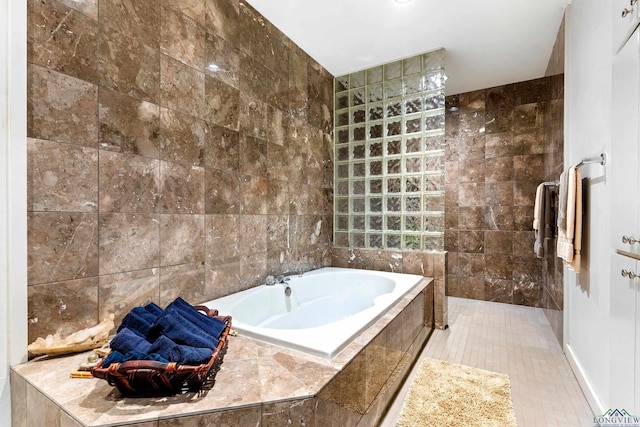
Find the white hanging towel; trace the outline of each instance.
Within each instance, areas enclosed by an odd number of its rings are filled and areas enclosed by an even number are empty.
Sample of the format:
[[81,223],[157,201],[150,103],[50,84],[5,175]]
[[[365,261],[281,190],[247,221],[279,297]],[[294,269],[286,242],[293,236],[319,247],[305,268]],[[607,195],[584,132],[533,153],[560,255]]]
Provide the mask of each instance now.
[[[560,188],[559,191],[561,199],[559,203],[558,223],[557,256],[563,259],[567,263],[573,261],[574,255],[574,237],[576,214],[576,171],[575,167],[571,167],[567,171],[563,172],[564,177],[561,176]],[[566,188],[561,187],[566,183]],[[566,196],[566,202],[562,199]]]
[[582,182],[580,169],[578,168],[575,173],[576,185],[576,190],[575,225],[574,240],[573,245],[574,251],[573,260],[568,263],[568,267],[576,273],[580,273],[581,254],[582,232],[582,216],[583,212],[582,189]]

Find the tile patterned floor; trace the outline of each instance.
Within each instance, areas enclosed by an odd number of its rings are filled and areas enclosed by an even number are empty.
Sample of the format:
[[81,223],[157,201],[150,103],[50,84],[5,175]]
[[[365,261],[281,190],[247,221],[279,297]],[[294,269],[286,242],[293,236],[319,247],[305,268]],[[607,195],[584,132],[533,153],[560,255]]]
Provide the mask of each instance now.
[[[535,308],[449,297],[449,329],[435,331],[419,358],[431,358],[449,361],[509,375],[511,379],[512,396],[518,427],[543,426],[593,426],[593,414],[578,384],[542,310]],[[395,426],[411,381],[415,373],[414,368],[380,427],[391,427]]]

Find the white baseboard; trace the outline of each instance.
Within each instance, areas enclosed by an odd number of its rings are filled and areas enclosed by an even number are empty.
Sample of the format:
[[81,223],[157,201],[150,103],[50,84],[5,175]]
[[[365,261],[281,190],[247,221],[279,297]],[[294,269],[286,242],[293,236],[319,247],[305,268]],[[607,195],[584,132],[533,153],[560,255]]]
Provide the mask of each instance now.
[[594,414],[604,414],[607,409],[603,404],[597,393],[585,374],[581,365],[575,356],[569,344],[565,344],[564,348],[566,357],[573,372],[581,388],[584,395]]

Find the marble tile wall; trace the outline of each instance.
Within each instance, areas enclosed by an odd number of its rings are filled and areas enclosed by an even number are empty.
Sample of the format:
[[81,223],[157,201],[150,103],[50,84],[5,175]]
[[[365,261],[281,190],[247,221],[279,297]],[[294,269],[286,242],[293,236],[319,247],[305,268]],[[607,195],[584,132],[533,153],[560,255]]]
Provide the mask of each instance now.
[[206,300],[260,284],[267,274],[310,269],[328,265],[332,226],[332,76],[246,3],[239,0],[194,0],[178,3],[168,0],[118,1],[28,0],[28,258],[29,340],[58,331],[64,334],[96,323],[112,311],[118,318],[135,305],[152,301],[163,305],[180,295],[193,302]]
[[563,114],[562,95],[563,75],[549,77],[451,96],[446,98],[445,248],[448,252],[447,283],[448,295],[540,307],[543,303],[543,263],[533,253],[534,233],[532,229],[533,207],[537,185],[547,179],[559,176],[562,166],[563,141],[562,120]]
[[[559,180],[560,175],[565,166],[563,156],[564,142],[564,63],[565,41],[564,34],[565,22],[563,17],[549,61],[545,76],[555,76],[551,83],[550,113],[546,118],[545,139],[552,142],[552,149],[545,152],[545,181]],[[543,267],[543,284],[542,307],[549,322],[561,346],[563,346],[563,298],[564,294],[563,265],[555,250],[557,241],[555,237],[545,249],[545,255],[542,261]],[[552,201],[557,202],[557,194]]]
[[403,252],[374,249],[340,248],[334,247],[331,252],[331,265],[335,267],[368,269],[378,271],[385,271],[420,275],[434,279],[434,324],[436,328],[443,329],[448,325],[447,282],[447,253],[408,251]]

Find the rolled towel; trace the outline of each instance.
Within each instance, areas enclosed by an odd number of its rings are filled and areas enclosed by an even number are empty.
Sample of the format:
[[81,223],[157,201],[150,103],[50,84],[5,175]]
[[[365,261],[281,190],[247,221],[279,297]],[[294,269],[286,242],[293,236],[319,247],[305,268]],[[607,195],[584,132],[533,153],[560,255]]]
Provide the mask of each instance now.
[[118,351],[111,351],[105,358],[102,362],[101,367],[107,369],[112,363],[121,363],[126,362],[132,360],[152,360],[164,363],[170,362],[165,358],[156,353],[147,354],[136,351],[130,351],[124,355]]
[[156,353],[172,362],[187,365],[199,365],[208,361],[212,355],[212,349],[208,348],[203,348],[180,345],[165,336],[159,336],[153,344],[150,349],[151,352]]
[[125,354],[131,351],[137,351],[146,354],[150,353],[149,349],[152,345],[142,337],[126,327],[121,329],[111,341],[110,346],[112,350],[116,350],[123,354]]
[[155,341],[160,335],[164,335],[178,344],[196,347],[214,349],[218,344],[218,339],[213,336],[208,334],[184,317],[178,312],[174,310],[165,310],[163,314],[156,320],[149,333],[148,337],[149,341]]
[[152,302],[150,302],[150,303],[145,306],[144,305],[145,310],[157,316],[161,315],[163,310],[159,306]]
[[167,306],[166,310],[176,310],[184,317],[202,329],[207,333],[214,336],[215,338],[219,338],[226,325],[223,321],[206,315],[200,312],[182,298],[178,297],[172,303]]
[[142,307],[136,307],[129,312],[123,319],[121,324],[118,328],[118,332],[125,328],[127,328],[136,332],[143,336],[147,336],[152,325],[157,318],[158,317],[148,312]]

